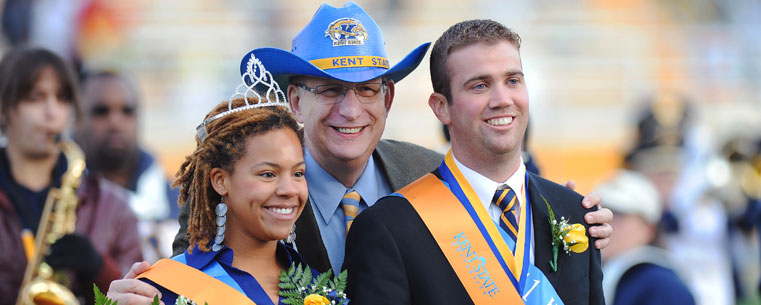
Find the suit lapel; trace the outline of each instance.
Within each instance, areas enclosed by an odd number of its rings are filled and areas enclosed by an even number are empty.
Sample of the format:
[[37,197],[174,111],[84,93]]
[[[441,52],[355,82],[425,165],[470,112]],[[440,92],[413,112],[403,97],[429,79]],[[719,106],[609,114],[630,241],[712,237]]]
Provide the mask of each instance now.
[[[317,223],[311,203],[308,199],[304,209],[296,223],[296,242],[297,250],[307,264],[321,272],[324,272],[331,269],[329,258]],[[374,152],[375,161],[382,170],[392,190],[396,190],[404,186],[418,177],[410,179],[408,174],[401,174],[405,172],[400,166],[399,162],[386,162],[392,157],[383,148],[390,148],[384,141],[380,141]]]
[[410,182],[409,179],[402,179],[406,176],[402,168],[399,168],[401,162],[389,162],[392,158],[390,155],[390,149],[383,149],[386,147],[385,142],[381,141],[377,145],[373,155],[375,161],[382,170],[387,181],[393,192],[401,188]]
[[[549,263],[552,259],[552,255],[551,232],[549,224],[549,212],[542,195],[547,199],[547,194],[542,194],[541,189],[542,180],[536,179],[534,174],[529,173],[529,196],[532,207],[532,219],[534,223],[534,234],[535,258],[534,265],[542,271],[548,279],[552,285],[556,287],[559,282],[559,276],[562,270],[564,255],[561,248],[558,257],[558,272],[552,271]],[[559,213],[559,207],[557,207],[548,199],[549,202],[558,217]]]
[[[385,140],[381,140],[378,144],[373,154],[374,160],[380,167],[389,185],[393,191],[397,190],[429,172],[431,169],[414,168],[414,166],[420,167],[420,163],[431,162],[431,168],[435,168],[441,160],[440,156],[437,160],[409,160],[408,152],[395,149],[396,145]],[[307,264],[321,272],[324,272],[331,269],[329,258],[320,233],[319,227],[316,221],[313,209],[309,200],[308,200],[302,213],[296,222],[296,245],[298,251]],[[418,159],[424,154],[419,152],[415,154]]]

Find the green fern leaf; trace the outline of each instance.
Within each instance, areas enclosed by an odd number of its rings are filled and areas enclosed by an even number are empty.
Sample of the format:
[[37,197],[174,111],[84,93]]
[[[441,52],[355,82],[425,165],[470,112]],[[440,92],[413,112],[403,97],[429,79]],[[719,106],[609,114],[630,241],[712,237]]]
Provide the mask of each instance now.
[[309,285],[312,281],[312,273],[311,269],[307,265],[304,269],[303,274],[302,272],[301,277],[298,282],[300,287],[308,287]]
[[291,280],[298,284],[299,279],[301,279],[303,274],[304,270],[303,266],[300,263],[296,268],[296,269],[292,277],[291,276]]
[[93,288],[95,300],[95,304],[98,305],[115,305],[118,303],[110,299],[100,291],[98,287],[94,284],[93,283]]
[[332,276],[332,270],[329,270],[329,271],[322,273],[318,275],[314,282],[317,287],[324,287],[328,286],[329,281]]
[[287,305],[301,305],[299,301],[300,300],[290,299],[285,299],[287,300],[283,300],[283,303]]
[[285,270],[282,270],[278,278],[279,281],[282,282],[286,281],[289,277],[289,276]]
[[347,282],[347,270],[343,270],[338,276],[336,279],[336,289],[334,290],[341,292],[345,291]]
[[549,218],[553,220],[556,219],[555,216],[554,212],[551,207],[546,198],[542,195],[540,195],[543,200],[546,204],[547,208],[548,208]]
[[278,284],[278,287],[282,289],[290,290],[291,289],[295,289],[296,287],[293,283],[289,282],[282,282]]

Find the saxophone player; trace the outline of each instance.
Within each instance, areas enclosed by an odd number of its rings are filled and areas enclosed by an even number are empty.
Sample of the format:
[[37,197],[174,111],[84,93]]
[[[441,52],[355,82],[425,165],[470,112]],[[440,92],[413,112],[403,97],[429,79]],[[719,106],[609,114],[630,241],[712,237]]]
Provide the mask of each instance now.
[[[0,250],[0,304],[13,304],[17,299],[32,250],[27,242],[37,231],[51,188],[62,188],[62,176],[67,172],[68,162],[59,145],[59,137],[77,122],[78,102],[75,77],[68,65],[58,56],[45,49],[21,48],[7,51],[0,63],[0,127],[4,140],[0,152]],[[73,233],[66,234],[49,245],[49,250],[41,254],[45,263],[58,273],[66,274],[65,284],[82,303],[92,303],[92,283],[97,284],[102,290],[107,289],[109,282],[122,276],[129,268],[131,263],[142,259],[135,218],[126,203],[124,190],[85,173],[80,180],[76,195],[76,225]]]

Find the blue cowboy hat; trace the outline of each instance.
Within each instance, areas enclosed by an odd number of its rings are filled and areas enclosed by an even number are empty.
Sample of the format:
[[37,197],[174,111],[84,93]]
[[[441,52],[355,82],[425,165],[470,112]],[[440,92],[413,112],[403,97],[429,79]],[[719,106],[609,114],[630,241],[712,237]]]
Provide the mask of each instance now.
[[258,58],[282,88],[286,88],[290,77],[297,75],[320,77],[354,83],[363,82],[380,77],[389,78],[397,82],[405,77],[419,65],[431,43],[429,42],[418,46],[401,61],[390,68],[389,61],[386,55],[385,45],[380,28],[370,16],[355,2],[348,2],[340,9],[326,3],[322,4],[306,27],[293,39],[291,52],[280,49],[267,47],[254,49],[245,55],[241,61],[240,70],[242,76],[246,71],[248,60],[252,55]]

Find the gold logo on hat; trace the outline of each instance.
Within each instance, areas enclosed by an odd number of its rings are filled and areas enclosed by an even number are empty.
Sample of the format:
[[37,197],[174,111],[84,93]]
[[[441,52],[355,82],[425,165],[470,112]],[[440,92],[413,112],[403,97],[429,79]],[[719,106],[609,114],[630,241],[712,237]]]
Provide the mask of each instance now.
[[363,45],[367,38],[367,31],[358,20],[351,18],[341,18],[331,23],[325,32],[325,36],[330,38],[333,42],[333,46],[359,45]]

